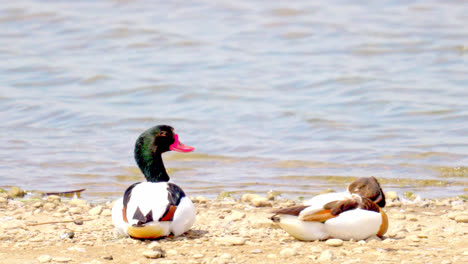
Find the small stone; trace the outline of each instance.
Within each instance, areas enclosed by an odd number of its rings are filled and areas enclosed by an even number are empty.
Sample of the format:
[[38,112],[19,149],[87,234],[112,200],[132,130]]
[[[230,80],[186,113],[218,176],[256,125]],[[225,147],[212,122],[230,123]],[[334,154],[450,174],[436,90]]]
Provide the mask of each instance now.
[[60,237],[62,240],[66,239],[70,239],[74,238],[75,233],[72,231],[67,231],[69,232],[62,233],[60,236]]
[[37,259],[39,262],[40,263],[46,263],[51,261],[52,259],[53,258],[49,255],[42,255],[37,258]]
[[276,259],[277,257],[277,255],[275,254],[268,254],[267,257],[269,259]]
[[454,220],[458,223],[468,223],[468,215],[460,215],[456,216]]
[[69,208],[68,212],[72,214],[80,214],[82,213],[82,209],[79,207],[73,207]]
[[158,249],[161,250],[161,248],[162,248],[160,243],[156,241],[151,242],[148,246],[148,249],[152,249],[154,250]]
[[219,242],[224,245],[232,246],[233,245],[244,245],[246,241],[244,238],[239,237],[235,237],[231,236],[233,237],[228,237],[220,238]]
[[440,263],[443,264],[452,264],[452,261],[448,260],[444,260]]
[[88,213],[91,215],[96,216],[96,215],[100,215],[103,210],[103,207],[99,205],[100,206],[96,206],[91,209],[90,209]]
[[52,258],[52,261],[62,263],[66,263],[72,261],[72,259],[68,257],[56,257]]
[[262,249],[253,249],[255,250],[251,250],[250,253],[255,254],[259,254],[263,252]]
[[178,251],[174,249],[170,249],[166,251],[166,255],[169,256],[176,256],[178,255]]
[[297,255],[297,250],[294,248],[286,248],[280,251],[280,256],[287,258],[287,257],[291,257]]
[[22,189],[16,186],[12,186],[14,187],[11,187],[7,194],[9,198],[13,199],[14,198],[20,197],[24,197],[25,193],[26,192]]
[[271,207],[272,205],[270,201],[267,198],[263,197],[259,197],[251,200],[251,204],[256,207]]
[[409,221],[413,221],[414,222],[418,221],[418,218],[414,215],[409,215],[405,218]]
[[356,243],[359,245],[365,245],[366,243],[366,241],[364,240],[360,240]]
[[392,191],[389,191],[385,193],[385,195],[386,199],[391,200],[398,200],[399,198],[398,194],[396,192]]
[[257,194],[252,194],[248,193],[250,194],[245,194],[241,196],[241,201],[244,202],[250,202],[254,199],[257,198],[263,198],[259,195]]
[[103,259],[108,260],[113,260],[113,256],[111,255],[107,256],[104,256]]
[[204,257],[204,255],[202,254],[195,254],[191,257],[195,259],[200,259]]
[[73,199],[69,201],[69,204],[72,206],[86,207],[87,205],[87,201],[82,199]]
[[75,219],[74,222],[74,224],[79,225],[83,225],[83,220],[79,219]]
[[281,195],[280,192],[276,191],[271,191],[267,192],[267,199],[271,201],[275,200],[277,196],[280,196]]
[[31,205],[33,206],[31,207],[38,208],[42,207],[43,203],[41,202],[37,202]]
[[233,259],[233,258],[232,254],[228,253],[224,253],[220,256],[219,257],[219,258],[225,260],[229,260]]
[[54,210],[55,209],[57,205],[54,203],[53,203],[48,202],[43,205],[43,210],[50,211]]
[[324,250],[320,255],[317,260],[320,262],[327,262],[332,261],[336,258],[333,252],[334,251],[328,250]]
[[0,204],[4,204],[8,203],[8,199],[4,197],[0,197]]
[[455,212],[456,213],[453,212],[448,214],[447,213],[447,217],[450,219],[455,220],[455,219],[459,214]]
[[325,243],[326,245],[336,247],[342,246],[344,242],[342,241],[344,240],[338,239],[328,239]]
[[246,214],[238,211],[234,211],[229,215],[224,218],[224,219],[229,222],[232,221],[236,221],[240,220],[245,217]]
[[164,258],[165,256],[163,251],[158,249],[154,250],[151,250],[145,251],[141,254],[145,257],[151,259]]
[[61,197],[57,195],[51,195],[47,197],[46,201],[51,203],[55,203],[57,204],[61,202]]
[[111,216],[112,215],[112,211],[109,209],[104,209],[101,213],[102,216]]
[[372,236],[371,236],[368,238],[366,240],[367,243],[375,241],[379,241],[378,242],[382,241],[382,239],[375,235],[374,235]]

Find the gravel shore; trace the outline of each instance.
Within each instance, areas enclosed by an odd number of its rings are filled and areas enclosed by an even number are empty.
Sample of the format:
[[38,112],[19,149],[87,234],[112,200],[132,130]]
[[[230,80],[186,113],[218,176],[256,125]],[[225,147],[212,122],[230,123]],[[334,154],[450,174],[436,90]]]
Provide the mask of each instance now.
[[52,195],[41,199],[30,199],[26,200],[8,199],[4,192],[0,198],[0,262],[8,264],[21,263],[90,263],[99,264],[130,263],[134,264],[155,263],[206,263],[210,264],[233,263],[325,263],[331,262],[342,263],[468,263],[468,201],[463,198],[448,198],[433,200],[418,199],[414,201],[401,200],[395,193],[388,193],[386,211],[389,217],[390,228],[383,239],[372,237],[364,241],[344,241],[337,239],[330,239],[326,241],[302,242],[293,238],[269,220],[273,209],[294,205],[300,202],[275,197],[246,194],[239,198],[209,199],[202,197],[193,198],[197,211],[197,221],[190,231],[179,237],[170,237],[154,241],[142,241],[129,238],[117,237],[114,233],[111,217],[112,204],[94,204],[82,199],[67,199]]

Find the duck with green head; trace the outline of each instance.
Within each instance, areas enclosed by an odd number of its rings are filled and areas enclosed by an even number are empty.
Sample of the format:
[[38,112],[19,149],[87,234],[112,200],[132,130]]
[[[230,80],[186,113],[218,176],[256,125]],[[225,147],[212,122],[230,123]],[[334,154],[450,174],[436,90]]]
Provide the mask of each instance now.
[[170,179],[166,171],[162,158],[162,153],[169,151],[190,152],[195,148],[182,144],[179,140],[178,135],[174,133],[174,129],[166,125],[157,125],[143,132],[136,141],[134,154],[137,164],[144,175],[147,181],[135,183],[127,188],[122,198],[116,201],[112,210],[112,219],[118,233],[140,239],[153,239],[170,235],[178,236],[187,231],[194,223],[196,214],[194,205],[181,188],[175,184],[169,182]]

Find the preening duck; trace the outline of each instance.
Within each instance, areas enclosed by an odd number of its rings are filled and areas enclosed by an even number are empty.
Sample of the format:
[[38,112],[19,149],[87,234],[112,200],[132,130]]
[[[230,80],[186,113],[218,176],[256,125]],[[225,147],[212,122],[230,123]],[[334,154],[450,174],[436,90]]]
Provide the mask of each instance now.
[[112,217],[113,223],[118,233],[140,239],[152,239],[170,235],[178,236],[187,231],[193,224],[195,220],[196,212],[195,208],[191,200],[187,197],[182,189],[174,183],[169,183],[169,177],[164,166],[162,158],[162,153],[169,151],[190,152],[195,148],[182,144],[179,140],[178,135],[174,133],[173,128],[165,125],[159,125],[151,128],[142,133],[136,141],[134,153],[135,159],[147,182],[141,182],[135,183],[127,188],[122,198],[118,199],[115,203],[112,210]]
[[358,240],[365,239],[373,235],[382,236],[386,233],[388,226],[388,218],[386,214],[382,209],[385,205],[385,196],[376,178],[371,177],[357,179],[349,185],[347,192],[322,194],[314,197],[302,205],[276,210],[271,219],[289,234],[297,239],[306,241],[315,240],[322,240],[330,238],[339,238],[345,240],[353,239]]

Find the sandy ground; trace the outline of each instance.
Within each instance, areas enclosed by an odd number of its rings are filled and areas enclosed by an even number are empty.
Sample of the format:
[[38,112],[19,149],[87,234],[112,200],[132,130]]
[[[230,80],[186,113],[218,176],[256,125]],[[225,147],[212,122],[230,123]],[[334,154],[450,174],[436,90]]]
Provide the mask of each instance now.
[[325,241],[304,242],[294,239],[268,219],[273,209],[297,204],[297,201],[278,199],[268,202],[264,197],[261,203],[254,202],[250,196],[242,200],[230,198],[211,200],[201,197],[194,198],[198,213],[196,223],[188,233],[176,238],[169,237],[155,241],[142,241],[129,238],[120,238],[115,236],[110,214],[111,204],[93,204],[81,199],[66,200],[57,196],[50,196],[42,199],[24,200],[0,199],[0,263],[101,263],[105,264],[124,263],[317,263],[422,263],[468,263],[468,201],[462,198],[455,198],[436,200],[422,200],[414,202],[387,201],[388,205],[385,209],[389,217],[390,225],[389,230],[383,240],[374,237],[364,241],[345,241],[333,246]]

